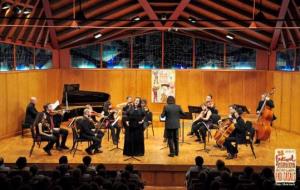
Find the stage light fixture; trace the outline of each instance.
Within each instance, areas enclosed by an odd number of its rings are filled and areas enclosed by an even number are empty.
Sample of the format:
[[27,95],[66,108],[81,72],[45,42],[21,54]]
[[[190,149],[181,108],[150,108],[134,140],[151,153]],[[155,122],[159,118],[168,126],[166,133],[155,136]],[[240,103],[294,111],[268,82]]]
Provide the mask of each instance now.
[[9,9],[10,7],[11,9],[11,4],[7,3],[3,3],[2,5],[2,9],[5,10]]
[[101,37],[103,35],[100,33],[98,33],[94,35],[94,38],[97,39]]
[[21,14],[22,12],[22,8],[18,6],[16,6],[16,8],[15,6],[13,10],[14,14]]
[[138,16],[131,19],[133,20],[131,21],[135,21],[136,22],[141,20],[142,19]]
[[196,23],[196,20],[194,18],[190,17],[188,18],[189,22],[190,22],[194,24]]
[[23,12],[25,15],[26,13],[26,15],[31,13],[32,11],[33,10],[29,8],[25,8]]
[[227,38],[231,40],[235,39],[234,38],[234,36],[230,34],[227,34],[226,37]]
[[167,20],[167,17],[164,13],[161,17],[162,22],[163,21]]

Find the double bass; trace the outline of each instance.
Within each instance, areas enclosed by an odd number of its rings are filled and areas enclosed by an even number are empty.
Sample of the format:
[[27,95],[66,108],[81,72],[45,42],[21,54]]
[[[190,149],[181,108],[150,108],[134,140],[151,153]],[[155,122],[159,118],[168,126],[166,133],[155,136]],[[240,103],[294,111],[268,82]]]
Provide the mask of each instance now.
[[266,103],[271,95],[274,94],[275,87],[270,92],[265,94],[264,101],[262,106],[258,114],[258,118],[256,124],[255,122],[254,127],[256,130],[256,139],[259,140],[266,140],[270,138],[271,132],[271,123],[273,119],[274,114],[272,110]]

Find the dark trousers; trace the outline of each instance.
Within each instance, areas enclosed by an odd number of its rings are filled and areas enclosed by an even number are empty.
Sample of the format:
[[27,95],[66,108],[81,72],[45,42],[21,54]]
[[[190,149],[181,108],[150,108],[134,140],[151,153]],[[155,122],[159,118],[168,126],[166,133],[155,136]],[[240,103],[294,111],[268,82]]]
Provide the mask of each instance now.
[[172,155],[178,155],[179,151],[178,133],[178,129],[167,129],[167,133],[168,143],[171,156]]
[[206,127],[204,123],[202,122],[195,122],[194,124],[193,122],[192,129],[192,133],[193,133],[198,137],[196,138],[200,139],[200,134],[202,139],[204,142],[206,139],[207,128]]
[[87,149],[91,151],[93,150],[97,150],[101,147],[102,139],[104,135],[105,134],[101,131],[98,131],[96,136],[84,136],[86,135],[82,136],[82,137],[91,141],[92,141],[92,143]]
[[48,144],[44,147],[46,150],[50,150],[52,149],[54,144],[55,144],[56,140],[56,137],[54,135],[48,136],[44,135],[40,135],[42,141],[48,141]]
[[238,152],[237,147],[233,146],[232,143],[232,142],[236,142],[236,138],[234,137],[229,137],[225,140],[224,145],[225,149],[226,147],[227,153],[228,153],[232,155],[239,153]]
[[[56,137],[56,141],[55,143],[57,147],[62,146],[60,147],[64,147],[67,139],[68,134],[68,130],[61,128],[57,128],[60,130],[54,130],[57,129],[56,127],[53,131],[53,135]],[[60,136],[61,138],[61,144],[60,141]]]
[[109,127],[111,131],[112,138],[114,142],[118,142],[119,140],[120,130],[121,130],[117,123],[116,124],[112,126],[110,125]]

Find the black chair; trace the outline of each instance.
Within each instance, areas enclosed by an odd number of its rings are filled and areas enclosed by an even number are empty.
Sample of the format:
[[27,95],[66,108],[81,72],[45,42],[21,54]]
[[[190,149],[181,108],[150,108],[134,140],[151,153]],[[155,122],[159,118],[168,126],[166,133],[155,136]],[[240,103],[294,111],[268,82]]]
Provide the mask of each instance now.
[[146,131],[146,136],[148,139],[148,128],[151,126],[153,136],[154,136],[154,132],[153,117],[153,113],[151,112],[148,113],[148,118],[149,126],[147,126]]
[[[246,139],[245,143],[242,143],[246,145],[246,146],[250,145],[251,150],[254,157],[256,160],[256,155],[254,150],[253,141],[253,137],[247,130],[246,135]],[[235,144],[236,148],[238,148],[238,143]]]
[[73,144],[71,149],[70,152],[71,154],[73,150],[73,157],[74,157],[76,152],[78,149],[78,143],[87,142],[89,146],[90,140],[86,139],[80,137],[79,132],[79,131],[76,124],[77,120],[77,118],[74,122],[74,124],[70,126],[72,128],[73,138]]
[[23,122],[22,123],[22,132],[21,130],[22,134],[22,138],[24,135],[24,130],[28,129],[32,126],[30,124]]
[[48,142],[48,140],[42,140],[40,136],[36,134],[35,129],[32,125],[30,127],[32,139],[33,140],[33,144],[32,145],[29,153],[29,157],[31,157],[32,153],[36,143],[40,146],[41,142]]

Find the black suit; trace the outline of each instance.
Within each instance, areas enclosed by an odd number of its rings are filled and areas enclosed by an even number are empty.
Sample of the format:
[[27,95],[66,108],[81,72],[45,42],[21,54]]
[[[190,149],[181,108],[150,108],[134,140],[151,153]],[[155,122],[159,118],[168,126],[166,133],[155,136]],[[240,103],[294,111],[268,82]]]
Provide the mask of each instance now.
[[169,104],[165,106],[161,115],[161,117],[166,117],[165,126],[166,131],[166,135],[168,139],[168,143],[171,155],[178,155],[179,151],[178,140],[178,130],[180,127],[180,117],[184,115],[184,113],[181,108],[180,106],[173,104]]
[[77,126],[80,132],[80,136],[81,138],[91,140],[93,143],[88,148],[89,151],[96,150],[98,150],[101,146],[102,137],[105,135],[99,130],[99,131],[96,135],[95,132],[91,129],[95,129],[95,127],[93,123],[89,118],[85,117],[83,117],[83,118],[77,121]]
[[35,104],[31,103],[29,103],[26,109],[25,119],[24,123],[27,124],[31,125],[33,124],[38,113],[38,112],[35,107]]

